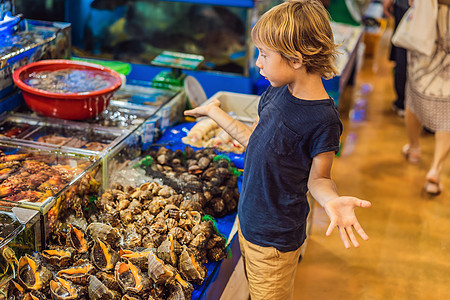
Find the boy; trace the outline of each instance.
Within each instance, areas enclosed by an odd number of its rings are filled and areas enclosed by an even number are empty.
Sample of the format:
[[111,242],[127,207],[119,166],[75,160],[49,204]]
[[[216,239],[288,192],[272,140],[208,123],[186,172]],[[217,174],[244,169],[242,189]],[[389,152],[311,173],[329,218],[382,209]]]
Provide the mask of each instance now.
[[206,106],[196,108],[184,113],[193,116],[208,116],[214,120],[246,148],[243,184],[238,209],[240,245],[250,291],[251,299],[291,299],[300,248],[306,236],[306,220],[309,209],[306,193],[308,189],[312,195],[324,208],[331,222],[325,235],[330,235],[336,226],[345,247],[359,246],[354,234],[353,229],[365,240],[369,238],[359,224],[354,212],[355,207],[370,207],[371,203],[354,197],[339,197],[330,175],[333,158],[338,149],[342,126],[334,103],[323,87],[321,77],[329,78],[337,72],[333,66],[336,50],[327,12],[321,3],[315,0],[287,1],[272,8],[261,17],[252,30],[252,40],[260,52],[256,63],[261,73],[271,84],[260,100],[257,119],[251,129],[235,120],[222,110],[218,99]]

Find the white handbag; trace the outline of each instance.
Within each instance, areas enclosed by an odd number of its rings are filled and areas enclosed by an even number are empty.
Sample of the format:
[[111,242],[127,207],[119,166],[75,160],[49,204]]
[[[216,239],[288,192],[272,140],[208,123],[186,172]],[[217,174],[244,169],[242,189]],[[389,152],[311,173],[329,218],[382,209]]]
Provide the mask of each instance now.
[[433,53],[437,34],[437,23],[438,5],[437,0],[414,0],[413,4],[406,12],[399,23],[393,35],[391,40],[394,45],[412,51],[416,51],[429,56]]

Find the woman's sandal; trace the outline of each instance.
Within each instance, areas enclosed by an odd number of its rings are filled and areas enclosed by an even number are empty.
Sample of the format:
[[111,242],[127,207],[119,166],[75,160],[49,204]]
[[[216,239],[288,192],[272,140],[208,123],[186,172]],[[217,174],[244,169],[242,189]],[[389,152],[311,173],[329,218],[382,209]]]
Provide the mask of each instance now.
[[439,180],[433,177],[427,177],[423,190],[428,196],[438,196],[442,191],[443,187]]
[[403,154],[409,163],[416,164],[420,161],[421,153],[421,149],[419,148],[411,148],[409,144],[407,144],[403,146],[402,151]]

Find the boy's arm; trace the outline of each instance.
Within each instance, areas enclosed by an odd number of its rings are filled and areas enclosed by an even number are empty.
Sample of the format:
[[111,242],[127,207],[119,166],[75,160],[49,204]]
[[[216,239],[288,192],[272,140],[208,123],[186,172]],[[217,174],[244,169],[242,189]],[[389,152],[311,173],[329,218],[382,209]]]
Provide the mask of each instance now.
[[346,249],[351,247],[350,241],[356,247],[360,246],[353,232],[354,228],[364,241],[369,238],[360,225],[355,215],[354,211],[355,207],[363,207],[367,208],[371,206],[370,202],[353,197],[343,196],[339,196],[335,185],[331,178],[331,168],[335,152],[326,152],[316,155],[313,160],[308,182],[308,187],[311,194],[314,198],[325,210],[330,220],[330,224],[325,235],[330,236],[335,227],[338,227],[339,233]]
[[205,106],[200,106],[196,108],[184,112],[185,115],[190,115],[196,117],[207,116],[212,119],[231,136],[235,139],[241,144],[245,147],[247,147],[248,141],[250,136],[257,124],[259,119],[256,120],[252,127],[252,128],[233,118],[225,112],[220,108],[220,100],[214,99],[212,103]]

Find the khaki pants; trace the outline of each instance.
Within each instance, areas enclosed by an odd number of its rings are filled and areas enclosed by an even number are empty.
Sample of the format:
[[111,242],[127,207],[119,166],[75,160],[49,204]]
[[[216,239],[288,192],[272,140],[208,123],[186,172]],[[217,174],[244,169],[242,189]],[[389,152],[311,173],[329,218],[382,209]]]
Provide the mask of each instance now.
[[293,293],[296,269],[301,251],[301,247],[295,251],[287,252],[281,252],[273,247],[264,247],[256,245],[245,240],[239,228],[239,241],[244,264],[244,268],[249,284],[250,296],[251,300],[279,300],[287,300],[293,298]]

